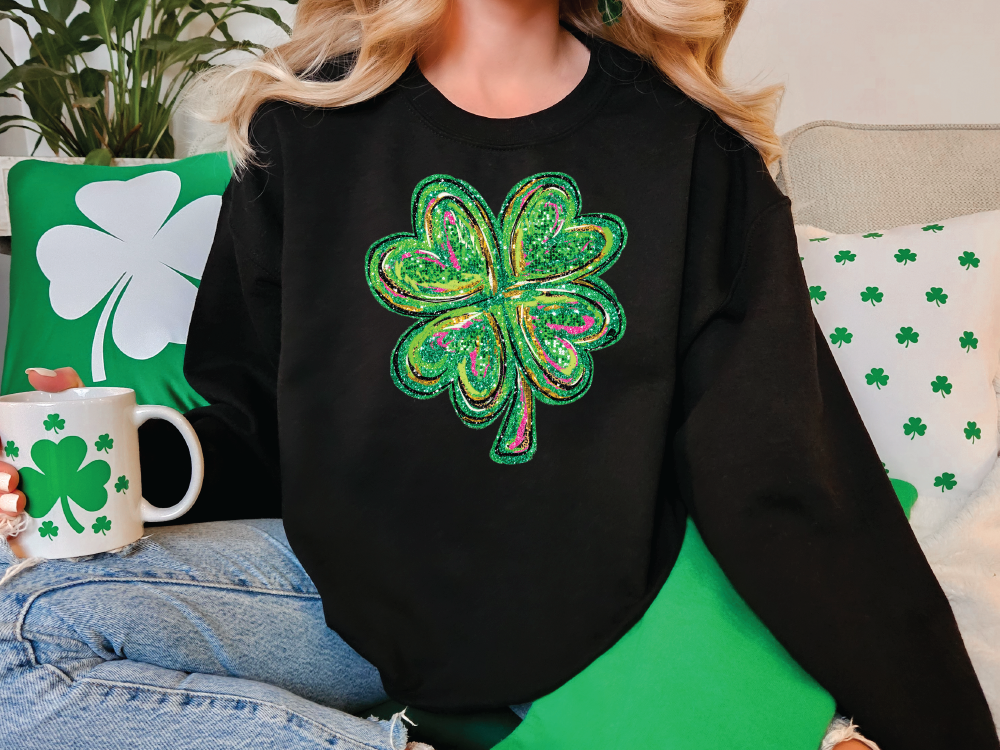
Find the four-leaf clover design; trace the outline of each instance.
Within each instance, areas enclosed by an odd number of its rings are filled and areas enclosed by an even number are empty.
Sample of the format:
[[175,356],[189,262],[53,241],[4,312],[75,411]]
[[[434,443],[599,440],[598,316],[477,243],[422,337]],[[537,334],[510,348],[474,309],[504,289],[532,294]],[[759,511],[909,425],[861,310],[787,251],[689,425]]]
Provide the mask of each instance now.
[[944,229],[944,226],[937,224],[933,224],[922,227],[922,231],[928,231],[936,233]]
[[976,439],[981,439],[981,430],[974,421],[969,421],[964,429],[965,438],[974,444]]
[[944,472],[940,475],[935,477],[934,482],[934,487],[940,487],[943,493],[946,490],[952,490],[957,484],[954,473]]
[[931,382],[931,386],[934,393],[938,393],[940,392],[943,398],[951,394],[953,384],[949,382],[948,378],[945,376],[937,376],[934,381]]
[[100,229],[79,225],[59,225],[45,232],[37,243],[37,263],[50,282],[49,297],[54,313],[67,320],[79,319],[104,302],[94,333],[91,358],[92,380],[97,383],[106,380],[104,349],[107,326],[111,324],[113,340],[123,354],[133,359],[146,360],[158,354],[170,343],[185,344],[197,288],[195,282],[201,278],[221,206],[221,196],[205,196],[194,200],[173,214],[181,189],[180,177],[172,171],[157,171],[123,181],[114,179],[86,184],[76,194],[75,203],[85,217]]
[[887,386],[889,376],[885,374],[883,368],[873,368],[865,377],[868,385],[874,385],[880,390],[882,386]]
[[923,423],[921,418],[915,417],[911,417],[906,424],[903,425],[904,434],[910,436],[912,441],[917,436],[924,436],[927,429],[927,424]]
[[65,428],[65,419],[61,418],[57,412],[53,414],[48,414],[47,419],[43,421],[43,425],[46,431],[53,431],[56,435],[61,430]]
[[129,481],[125,475],[121,475],[117,480],[115,484],[115,488],[116,492],[121,493],[126,492],[129,488]]
[[918,343],[919,333],[914,331],[912,327],[901,327],[899,333],[895,334],[896,337],[899,344],[904,345],[904,348],[908,348],[909,343]]
[[980,259],[976,256],[974,252],[967,251],[958,257],[959,262],[966,270],[970,270],[972,268],[978,268],[980,264]]
[[831,345],[835,343],[839,349],[843,343],[850,344],[854,335],[845,327],[836,327],[833,333],[829,334],[831,341]]
[[13,440],[8,440],[4,447],[5,457],[17,459],[19,455],[19,449]]
[[79,535],[84,529],[71,512],[70,500],[89,512],[100,510],[106,504],[108,495],[105,485],[110,479],[110,465],[102,460],[95,460],[82,467],[87,451],[87,444],[81,437],[69,436],[56,443],[46,439],[35,442],[30,451],[32,460],[37,468],[26,467],[20,470],[24,491],[28,499],[26,510],[34,518],[41,518],[48,514],[58,500],[69,525]]
[[977,349],[978,345],[978,339],[974,336],[974,332],[970,331],[964,331],[962,336],[959,339],[961,347],[965,349],[968,353],[972,349]]
[[42,538],[48,537],[51,541],[58,535],[59,527],[54,524],[51,520],[42,522],[38,530],[40,535]]
[[862,302],[870,302],[873,307],[878,303],[882,302],[884,294],[880,292],[878,287],[866,287],[865,291],[861,292],[860,294]]
[[929,291],[925,293],[928,302],[934,302],[939,308],[942,304],[946,304],[949,295],[943,292],[943,288],[937,287],[931,287]]
[[106,536],[106,532],[111,530],[111,521],[105,516],[99,516],[92,525],[92,529],[95,534],[100,533]]
[[391,311],[418,319],[401,337],[392,351],[390,373],[397,387],[414,398],[427,399],[448,392],[457,416],[468,426],[481,429],[499,419],[501,423],[490,454],[497,463],[522,463],[531,459],[536,449],[535,401],[563,405],[584,396],[594,376],[592,352],[617,343],[625,332],[626,317],[611,288],[600,277],[619,257],[627,237],[625,224],[613,214],[581,214],[581,194],[573,178],[563,173],[541,173],[522,180],[508,194],[498,215],[494,215],[481,195],[467,182],[444,175],[431,175],[416,186],[411,203],[413,231],[390,235],[372,245],[366,257],[367,284],[378,301]]
[[902,248],[894,256],[898,264],[901,263],[905,266],[909,262],[915,262],[918,256],[911,250],[907,248]]
[[110,438],[109,434],[101,434],[95,444],[96,451],[102,451],[109,453],[112,448],[113,450],[114,439]]
[[809,286],[809,294],[810,300],[816,302],[816,304],[826,299],[827,292],[823,290],[821,286],[817,285],[813,286]]
[[848,262],[855,262],[857,255],[845,249],[837,253],[834,257],[835,262],[845,265]]
[[877,232],[873,232],[862,235],[863,238],[880,238],[884,235],[883,234]]

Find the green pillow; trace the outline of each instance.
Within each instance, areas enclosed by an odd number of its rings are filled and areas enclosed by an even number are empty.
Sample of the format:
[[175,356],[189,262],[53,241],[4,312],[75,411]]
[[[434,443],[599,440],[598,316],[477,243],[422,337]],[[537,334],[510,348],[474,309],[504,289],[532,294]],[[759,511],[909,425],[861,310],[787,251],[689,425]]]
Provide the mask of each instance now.
[[173,162],[136,167],[109,167],[59,164],[33,160],[19,162],[9,172],[8,187],[12,235],[10,318],[2,380],[3,393],[31,390],[24,368],[73,366],[87,385],[133,387],[140,403],[162,404],[185,411],[205,402],[184,379],[182,368],[187,331],[198,286],[214,235],[223,193],[232,175],[226,153],[213,153]]

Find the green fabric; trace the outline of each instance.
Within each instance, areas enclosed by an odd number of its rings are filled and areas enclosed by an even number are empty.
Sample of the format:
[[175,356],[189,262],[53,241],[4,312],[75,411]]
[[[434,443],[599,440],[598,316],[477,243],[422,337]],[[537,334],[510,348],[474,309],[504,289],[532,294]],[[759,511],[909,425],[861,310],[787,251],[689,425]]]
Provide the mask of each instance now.
[[24,368],[73,366],[87,385],[123,386],[135,389],[139,403],[164,404],[183,411],[205,403],[184,379],[182,370],[187,324],[215,228],[221,195],[231,179],[227,155],[220,153],[138,167],[113,167],[70,165],[30,160],[18,163],[10,171],[8,184],[12,234],[10,318],[2,381],[3,393],[31,390]]
[[903,480],[895,479],[889,479],[907,518],[909,520],[912,509],[918,498],[918,491],[915,486]]
[[559,689],[535,702],[524,721],[496,750],[646,750],[733,750],[737,748],[766,747],[770,750],[817,750],[835,711],[834,699],[802,670],[739,597],[704,544],[690,519],[680,555],[664,586],[642,619],[613,647]]

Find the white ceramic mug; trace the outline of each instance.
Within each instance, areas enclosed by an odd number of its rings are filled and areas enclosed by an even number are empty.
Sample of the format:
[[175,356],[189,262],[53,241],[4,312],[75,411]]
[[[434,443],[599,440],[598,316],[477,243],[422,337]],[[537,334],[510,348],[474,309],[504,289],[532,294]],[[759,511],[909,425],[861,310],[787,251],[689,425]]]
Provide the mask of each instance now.
[[[186,513],[197,499],[204,473],[202,452],[196,433],[186,419],[173,408],[150,405],[136,406],[135,392],[128,388],[82,387],[57,393],[29,392],[0,396],[0,438],[3,460],[17,468],[21,478],[19,487],[27,496],[28,527],[8,542],[18,557],[64,558],[99,553],[127,545],[143,536],[143,523],[172,520]],[[153,418],[168,420],[182,433],[191,457],[191,479],[186,495],[175,505],[168,508],[157,508],[142,498],[138,440],[138,426]]]

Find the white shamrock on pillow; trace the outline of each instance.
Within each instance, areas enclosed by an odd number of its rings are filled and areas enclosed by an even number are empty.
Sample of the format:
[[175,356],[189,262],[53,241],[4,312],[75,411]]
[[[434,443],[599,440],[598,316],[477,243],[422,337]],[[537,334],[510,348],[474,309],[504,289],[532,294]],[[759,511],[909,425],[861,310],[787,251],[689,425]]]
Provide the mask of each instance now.
[[104,344],[107,325],[112,318],[113,341],[126,356],[140,360],[152,358],[170,343],[185,344],[197,289],[192,280],[200,280],[210,250],[221,205],[221,196],[205,196],[194,200],[168,219],[182,189],[180,178],[171,171],[156,171],[124,181],[104,181],[87,184],[76,193],[76,203],[81,212],[103,231],[80,225],[60,225],[46,231],[37,244],[37,264],[50,282],[50,302],[55,313],[68,321],[79,318],[105,302],[94,335],[92,350],[92,381],[105,381]]

